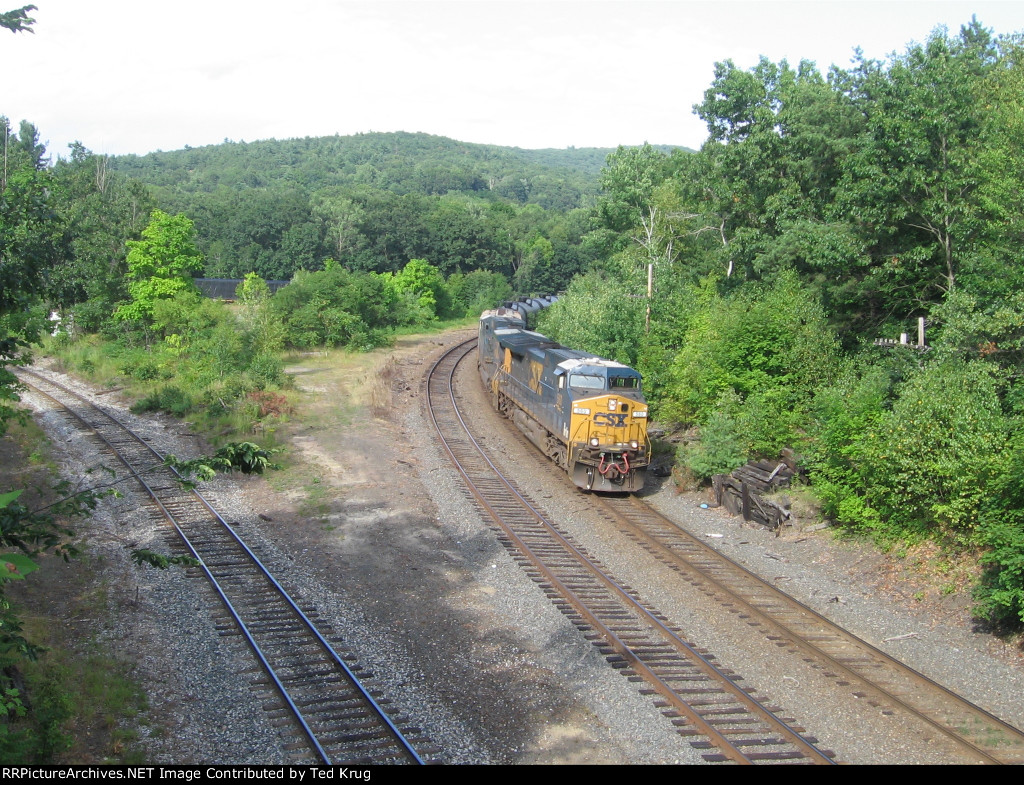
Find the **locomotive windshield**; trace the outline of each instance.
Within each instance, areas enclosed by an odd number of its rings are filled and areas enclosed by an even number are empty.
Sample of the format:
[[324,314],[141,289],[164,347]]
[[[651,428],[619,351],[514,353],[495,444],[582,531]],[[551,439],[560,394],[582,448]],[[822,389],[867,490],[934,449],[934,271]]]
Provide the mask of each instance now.
[[572,373],[569,378],[569,387],[576,388],[601,390],[605,389],[605,378],[601,376],[577,373]]
[[614,376],[609,378],[609,388],[612,390],[636,390],[640,388],[640,379],[637,377],[626,377]]

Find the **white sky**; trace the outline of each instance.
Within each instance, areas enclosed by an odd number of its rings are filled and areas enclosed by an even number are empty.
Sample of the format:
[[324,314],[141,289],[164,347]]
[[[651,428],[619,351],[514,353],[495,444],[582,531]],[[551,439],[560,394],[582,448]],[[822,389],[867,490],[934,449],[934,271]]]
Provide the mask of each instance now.
[[743,69],[753,66],[762,54],[774,61],[810,59],[824,72],[833,63],[846,68],[859,45],[868,57],[883,58],[923,39],[940,23],[954,33],[974,15],[997,34],[1024,31],[1024,3],[1019,0],[858,0],[731,0],[699,1],[497,0],[201,0],[0,0],[0,11],[36,4],[34,34],[0,31],[0,112],[17,125],[22,119],[35,123],[52,156],[66,156],[68,143],[77,139],[98,154],[139,153],[234,141],[387,131],[427,132],[469,142],[530,148],[601,147],[650,143],[700,147],[707,129],[691,111],[711,83],[714,62],[730,58]]

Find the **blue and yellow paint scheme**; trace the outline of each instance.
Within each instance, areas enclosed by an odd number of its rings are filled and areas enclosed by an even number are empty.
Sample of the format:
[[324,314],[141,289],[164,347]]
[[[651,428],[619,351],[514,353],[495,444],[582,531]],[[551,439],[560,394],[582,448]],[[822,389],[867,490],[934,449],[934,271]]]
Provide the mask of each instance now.
[[647,434],[648,406],[642,392],[641,374],[625,365],[572,350],[528,329],[520,314],[505,308],[483,313],[479,324],[478,369],[497,409],[510,418],[537,447],[569,473],[577,487],[595,491],[634,492],[642,489],[652,449]]

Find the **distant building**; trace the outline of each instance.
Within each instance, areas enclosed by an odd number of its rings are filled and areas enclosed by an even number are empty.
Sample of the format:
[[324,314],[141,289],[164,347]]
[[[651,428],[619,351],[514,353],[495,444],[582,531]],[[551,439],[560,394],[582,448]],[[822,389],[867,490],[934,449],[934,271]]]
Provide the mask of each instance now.
[[[233,301],[236,297],[237,287],[244,281],[241,279],[194,278],[194,282],[204,297],[229,301]],[[266,282],[270,288],[271,294],[276,293],[281,288],[288,285],[291,281],[272,280]]]

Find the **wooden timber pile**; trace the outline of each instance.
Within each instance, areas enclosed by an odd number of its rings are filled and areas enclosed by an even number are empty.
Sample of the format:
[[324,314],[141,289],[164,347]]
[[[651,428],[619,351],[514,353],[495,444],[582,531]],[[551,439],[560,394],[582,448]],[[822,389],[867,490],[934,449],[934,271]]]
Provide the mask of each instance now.
[[733,515],[743,515],[744,521],[753,522],[776,530],[791,516],[790,512],[777,503],[764,499],[763,495],[779,489],[789,487],[795,472],[784,462],[759,461],[736,469],[730,475],[720,474],[712,476],[716,504],[724,507]]

